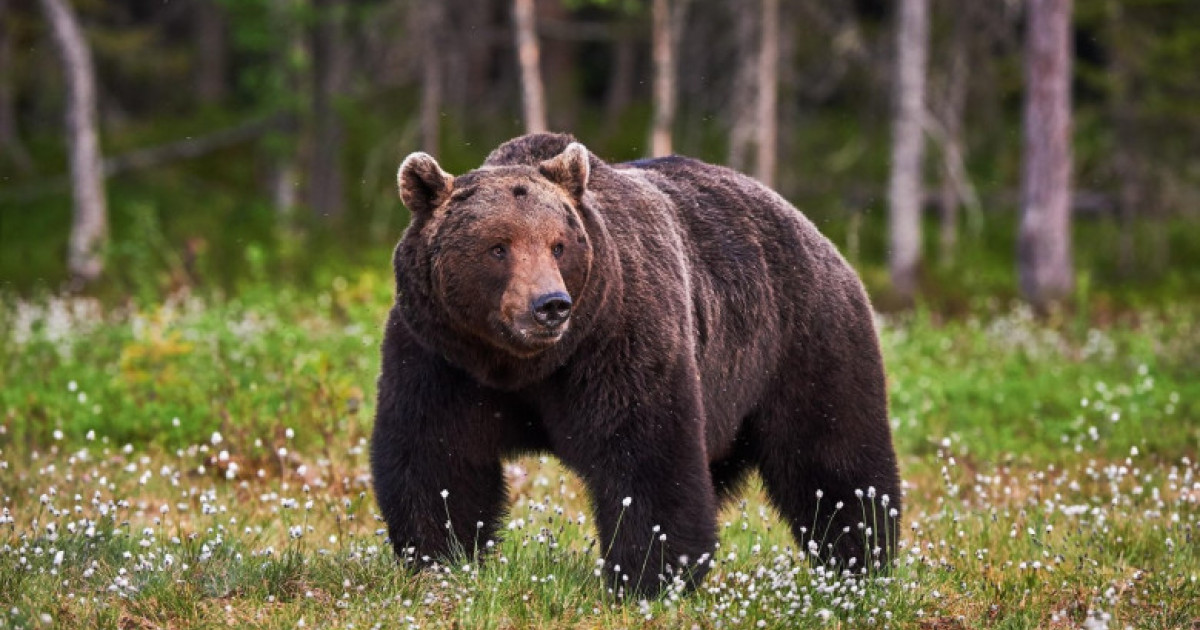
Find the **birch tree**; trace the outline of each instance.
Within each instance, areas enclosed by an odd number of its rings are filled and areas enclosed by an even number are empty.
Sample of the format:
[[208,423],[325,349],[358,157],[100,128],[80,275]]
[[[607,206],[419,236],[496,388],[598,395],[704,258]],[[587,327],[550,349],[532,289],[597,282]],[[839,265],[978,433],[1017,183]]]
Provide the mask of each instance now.
[[687,0],[651,0],[652,22],[653,109],[650,139],[650,152],[652,156],[670,155],[673,151],[672,131],[674,126],[677,104],[676,52],[684,18]]
[[779,0],[762,0],[761,25],[761,38],[758,66],[758,100],[757,107],[756,176],[762,183],[773,187],[776,171],[778,124],[779,52]]
[[521,80],[524,121],[526,133],[537,133],[544,132],[548,129],[545,105],[544,87],[540,67],[540,49],[536,29],[534,0],[514,0],[513,9],[514,24]]
[[917,288],[917,274],[920,261],[921,241],[922,169],[924,148],[923,121],[925,114],[925,99],[928,49],[929,0],[900,0],[896,29],[896,41],[892,162],[889,190],[890,269],[893,288],[898,298],[905,302],[911,301]]
[[1070,235],[1071,178],[1071,34],[1070,30],[1071,0],[1028,0],[1027,9],[1022,186],[1022,214],[1018,237],[1018,271],[1022,296],[1041,311],[1066,297],[1072,291],[1073,275]]
[[97,129],[96,110],[96,79],[91,52],[75,14],[66,0],[39,0],[42,11],[50,25],[63,67],[66,90],[66,133],[68,144],[73,200],[73,216],[68,245],[68,269],[73,287],[77,289],[98,279],[104,270],[103,250],[107,239],[107,214],[102,161]]

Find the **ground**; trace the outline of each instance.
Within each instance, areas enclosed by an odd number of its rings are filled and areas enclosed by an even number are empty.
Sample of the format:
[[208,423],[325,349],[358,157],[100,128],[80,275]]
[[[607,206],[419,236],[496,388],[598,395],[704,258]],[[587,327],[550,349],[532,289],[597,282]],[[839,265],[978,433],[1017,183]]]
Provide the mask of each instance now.
[[1080,318],[1039,322],[1018,306],[952,321],[921,313],[878,320],[890,377],[893,423],[909,505],[899,558],[891,574],[851,580],[813,568],[769,508],[757,484],[721,515],[720,552],[700,592],[648,602],[618,602],[594,574],[598,551],[582,487],[552,459],[515,461],[507,468],[514,505],[490,560],[414,576],[396,569],[373,510],[366,455],[379,324],[388,302],[388,279],[367,276],[336,280],[314,297],[261,288],[231,300],[176,297],[164,303],[110,310],[84,300],[5,300],[0,308],[0,495],[0,627],[266,627],[605,627],[790,627],[823,623],[841,627],[1195,627],[1200,621],[1200,392],[1193,361],[1200,353],[1200,308],[1176,307],[1127,314],[1099,328]]

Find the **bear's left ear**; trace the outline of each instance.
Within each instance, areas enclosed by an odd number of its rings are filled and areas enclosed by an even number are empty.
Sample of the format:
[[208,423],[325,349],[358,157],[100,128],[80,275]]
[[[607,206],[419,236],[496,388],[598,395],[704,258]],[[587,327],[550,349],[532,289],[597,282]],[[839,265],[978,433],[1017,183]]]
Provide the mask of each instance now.
[[585,146],[577,142],[572,142],[556,157],[541,162],[538,166],[539,172],[548,179],[562,187],[578,201],[586,190],[590,174],[589,153]]
[[404,203],[414,215],[430,214],[448,198],[452,190],[454,177],[443,170],[433,157],[423,152],[415,152],[406,157],[398,170],[397,179],[400,197]]

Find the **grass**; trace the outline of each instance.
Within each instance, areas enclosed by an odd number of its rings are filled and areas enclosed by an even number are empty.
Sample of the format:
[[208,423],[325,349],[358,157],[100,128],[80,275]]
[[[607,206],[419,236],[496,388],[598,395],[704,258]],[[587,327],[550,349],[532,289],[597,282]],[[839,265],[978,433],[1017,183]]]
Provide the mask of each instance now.
[[699,591],[646,602],[616,600],[597,575],[600,550],[580,482],[552,458],[525,458],[507,466],[513,503],[500,541],[471,541],[488,552],[482,563],[465,557],[414,576],[396,567],[375,512],[366,459],[381,320],[389,302],[390,278],[366,274],[334,280],[309,295],[253,284],[233,298],[175,296],[158,305],[109,308],[84,299],[5,297],[0,312],[0,627],[498,627],[922,627],[1196,628],[1200,621],[1200,406],[1200,305],[1129,312],[1096,328],[1080,317],[1039,321],[1018,307],[947,322],[928,312],[881,317],[880,328],[891,381],[893,426],[907,489],[901,552],[890,574],[857,579],[813,567],[776,517],[757,484],[722,513],[713,569]]

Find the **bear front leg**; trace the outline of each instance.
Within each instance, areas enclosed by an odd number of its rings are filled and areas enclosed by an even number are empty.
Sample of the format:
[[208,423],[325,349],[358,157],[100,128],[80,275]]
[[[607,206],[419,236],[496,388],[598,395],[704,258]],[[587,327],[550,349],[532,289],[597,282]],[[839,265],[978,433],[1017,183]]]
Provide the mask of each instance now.
[[373,439],[371,460],[376,498],[392,544],[398,557],[407,564],[415,563],[419,566],[435,560],[442,561],[455,556],[474,557],[495,534],[498,519],[504,508],[507,494],[500,461],[472,461],[458,452],[452,442],[441,440],[420,440],[413,437],[392,434],[378,423]]
[[681,402],[678,395],[661,397],[656,405],[643,401],[624,411],[606,410],[599,404],[589,407],[598,415],[579,418],[580,423],[593,429],[601,426],[610,427],[603,435],[593,435],[587,440],[571,440],[572,449],[555,450],[562,460],[581,475],[591,495],[605,576],[615,593],[625,596],[654,597],[678,575],[692,588],[703,578],[716,542],[716,501],[705,452],[702,412],[690,396]]
[[441,560],[456,554],[474,555],[493,537],[508,496],[501,464],[505,427],[498,419],[506,409],[497,394],[471,381],[436,357],[431,357],[408,338],[403,327],[390,325],[385,345],[374,429],[371,444],[371,467],[377,503],[398,557],[407,562]]

